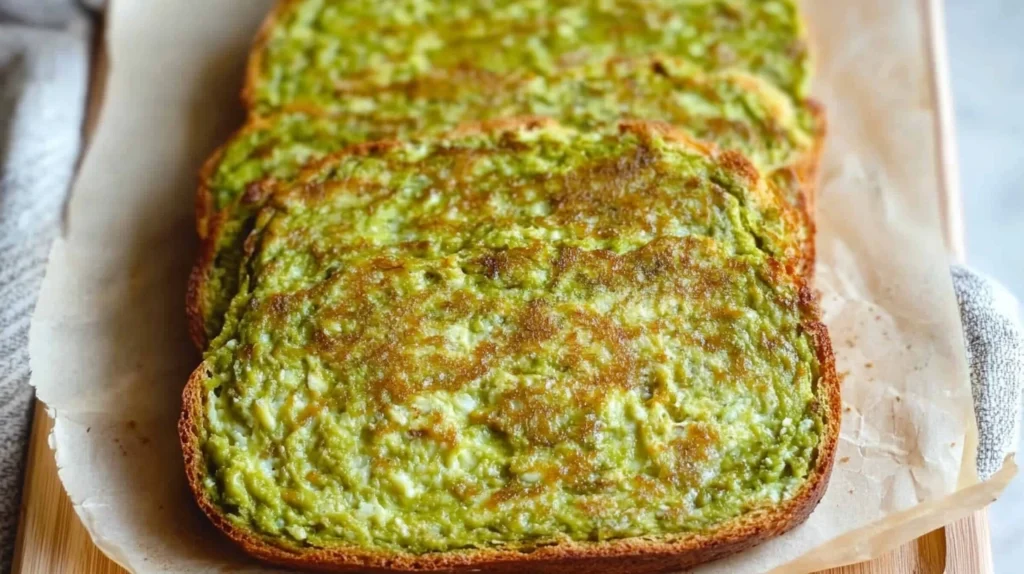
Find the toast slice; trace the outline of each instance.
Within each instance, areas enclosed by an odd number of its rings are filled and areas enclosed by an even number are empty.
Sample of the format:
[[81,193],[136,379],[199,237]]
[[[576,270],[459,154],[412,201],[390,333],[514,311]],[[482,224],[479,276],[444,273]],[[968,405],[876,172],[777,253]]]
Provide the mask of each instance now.
[[246,243],[240,286],[221,332],[186,386],[179,428],[189,483],[200,506],[215,524],[250,554],[275,563],[333,571],[648,572],[677,570],[741,550],[793,528],[808,516],[825,491],[839,431],[839,392],[829,340],[805,281],[790,263],[789,206],[749,162],[736,152],[720,152],[660,124],[624,121],[617,130],[579,131],[542,120],[524,119],[464,128],[445,136],[359,145],[306,169],[293,184],[275,189]]
[[803,224],[796,230],[806,242],[806,269],[813,265],[813,225],[806,209],[824,123],[818,107],[811,101],[798,102],[762,78],[738,71],[706,73],[683,60],[663,57],[629,59],[616,58],[567,70],[558,77],[520,76],[483,84],[461,75],[420,79],[415,85],[334,102],[326,113],[292,112],[270,117],[256,117],[205,164],[197,199],[198,230],[204,239],[203,251],[192,277],[189,300],[191,332],[200,349],[219,332],[227,306],[236,290],[242,243],[272,182],[289,182],[304,164],[358,142],[443,132],[461,121],[528,115],[552,117],[567,125],[592,130],[624,117],[661,121],[684,128],[692,137],[713,143],[722,150],[737,150],[750,158],[758,169],[771,174],[792,204],[801,208]]
[[656,54],[686,58],[704,70],[740,69],[765,78],[799,100],[807,97],[810,68],[804,25],[795,0],[737,0],[729,2],[714,0],[544,0],[530,3],[517,0],[467,0],[460,2],[381,2],[374,0],[284,0],[267,16],[252,49],[243,97],[250,110],[258,114],[294,107],[324,109],[358,94],[407,85],[427,76],[469,72],[482,84],[520,73],[555,77],[567,68],[602,61],[612,56],[635,57]]

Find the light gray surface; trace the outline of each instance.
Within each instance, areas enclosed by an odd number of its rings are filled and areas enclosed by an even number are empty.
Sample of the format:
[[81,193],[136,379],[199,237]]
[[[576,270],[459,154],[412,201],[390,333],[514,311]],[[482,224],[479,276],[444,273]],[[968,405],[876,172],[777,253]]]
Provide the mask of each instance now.
[[[999,279],[1019,298],[1024,297],[1024,3],[1019,0],[947,0],[947,30],[951,71],[956,114],[968,260],[969,264]],[[1024,572],[1024,479],[1018,479],[990,509],[993,548],[997,574]]]

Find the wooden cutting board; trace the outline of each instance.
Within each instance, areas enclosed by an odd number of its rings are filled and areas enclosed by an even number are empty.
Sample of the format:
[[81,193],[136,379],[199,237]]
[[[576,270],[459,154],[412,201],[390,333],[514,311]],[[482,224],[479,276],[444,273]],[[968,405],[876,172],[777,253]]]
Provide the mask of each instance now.
[[[97,549],[79,520],[59,480],[53,454],[46,441],[52,422],[41,403],[37,403],[28,458],[19,531],[13,570],[13,574],[122,574],[126,572]],[[988,523],[983,512],[951,525],[932,532],[874,561],[829,570],[824,574],[993,574],[990,549]]]
[[[99,551],[76,515],[59,479],[53,453],[46,441],[53,423],[41,402],[36,403],[25,477],[19,528],[12,571],[16,574],[61,574],[70,573],[123,574],[127,572]],[[890,554],[871,561],[830,570],[822,574],[993,574],[989,528],[986,513],[982,511],[946,527],[932,532],[905,545]],[[943,212],[946,224],[946,242],[951,255],[958,260],[963,259],[963,249],[959,194],[956,184],[956,167],[948,99],[944,91],[948,83],[945,77],[945,43],[942,37],[940,3],[936,0],[922,0],[930,5],[934,65],[937,71],[940,108],[940,128],[943,145],[940,152],[943,168]],[[96,45],[86,122],[83,128],[87,140],[97,119],[106,75],[106,61],[100,37]]]

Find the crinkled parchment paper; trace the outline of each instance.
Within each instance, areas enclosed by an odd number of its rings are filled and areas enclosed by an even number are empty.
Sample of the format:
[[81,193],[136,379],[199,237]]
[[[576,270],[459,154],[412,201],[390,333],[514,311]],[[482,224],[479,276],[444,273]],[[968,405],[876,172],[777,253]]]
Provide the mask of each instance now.
[[[103,552],[135,572],[262,571],[225,542],[197,510],[187,490],[175,430],[182,387],[199,358],[187,339],[183,305],[187,275],[196,251],[192,201],[199,164],[242,120],[237,97],[249,41],[269,4],[268,0],[116,0],[109,15],[110,74],[101,119],[72,195],[63,236],[54,246],[31,332],[33,383],[56,419],[52,439],[62,480],[82,520]],[[942,239],[936,105],[923,4],[912,0],[813,1],[806,8],[818,59],[816,94],[828,107],[831,132],[822,167],[819,193],[818,284],[844,383],[843,436],[828,494],[808,522],[789,535],[701,570],[711,572],[805,571],[870,557],[991,501],[1012,473],[1012,467],[981,485],[973,471],[974,419],[959,322]]]

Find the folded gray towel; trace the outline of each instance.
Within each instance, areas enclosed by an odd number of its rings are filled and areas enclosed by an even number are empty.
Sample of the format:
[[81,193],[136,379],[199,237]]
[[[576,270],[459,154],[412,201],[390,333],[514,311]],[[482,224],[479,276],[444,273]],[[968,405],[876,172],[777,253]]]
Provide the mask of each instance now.
[[1014,450],[1019,438],[1020,411],[1024,378],[1024,332],[1021,325],[1018,302],[1004,287],[994,280],[966,267],[953,266],[952,275],[964,329],[966,348],[979,432],[977,463],[979,477],[986,479],[1001,468],[1006,454]]
[[29,320],[44,272],[51,241],[58,231],[64,198],[78,157],[88,77],[89,51],[89,28],[87,19],[67,1],[49,0],[37,5],[64,5],[64,9],[44,12],[52,18],[44,22],[57,28],[42,28],[4,20],[8,0],[0,0],[0,572],[9,571],[18,519],[21,480],[34,394],[29,384],[28,342]]
[[[32,391],[28,383],[28,333],[30,317],[44,271],[49,246],[58,229],[63,201],[71,180],[78,155],[88,75],[89,22],[83,7],[98,7],[103,0],[0,0],[0,572],[10,569],[18,516],[20,485],[31,414]],[[1024,339],[1014,299],[997,283],[965,268],[953,268],[954,282],[961,308],[980,432],[978,470],[985,478],[1001,466],[1004,457],[1015,446],[1024,375]]]

